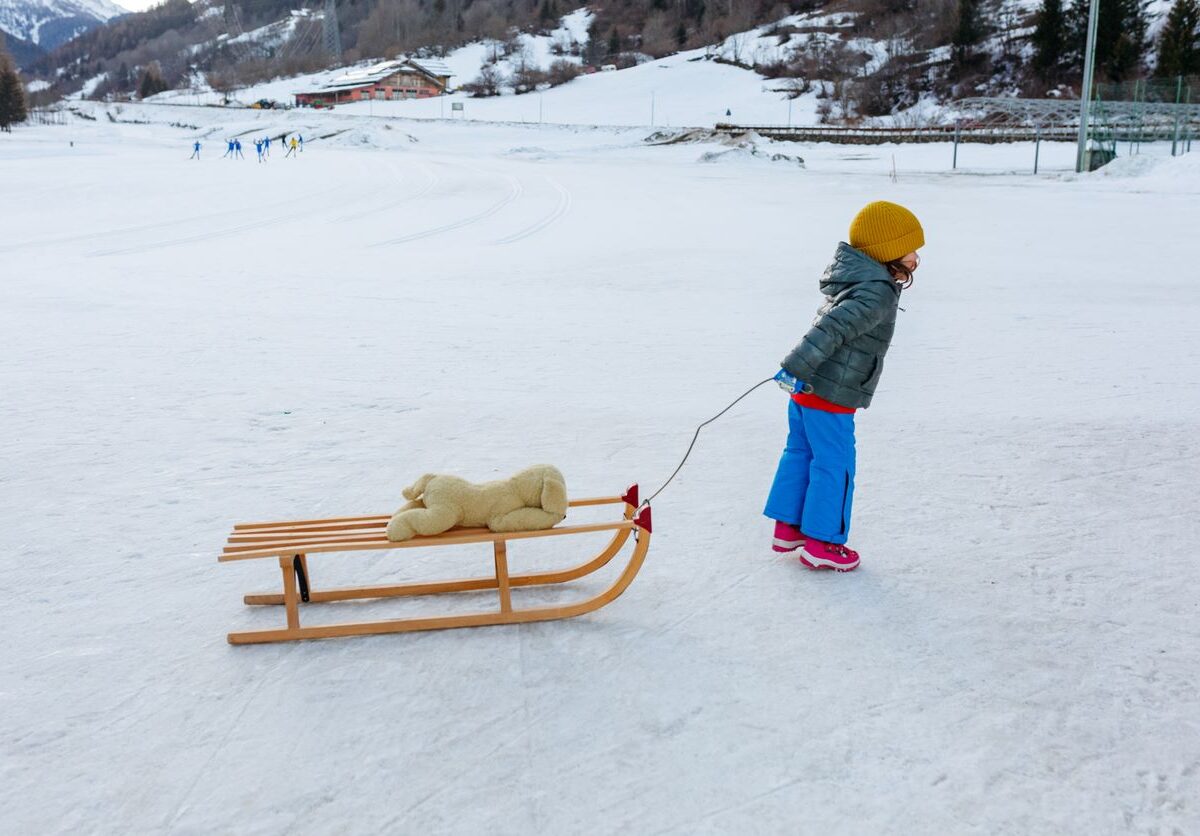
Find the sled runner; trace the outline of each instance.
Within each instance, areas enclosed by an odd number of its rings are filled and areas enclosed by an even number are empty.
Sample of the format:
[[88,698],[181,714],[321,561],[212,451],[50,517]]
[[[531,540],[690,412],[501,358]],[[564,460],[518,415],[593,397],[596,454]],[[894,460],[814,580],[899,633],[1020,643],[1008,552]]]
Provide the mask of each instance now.
[[[624,520],[612,522],[561,526],[542,530],[497,533],[484,528],[455,528],[438,535],[393,542],[386,538],[385,530],[391,515],[236,524],[219,562],[267,558],[277,559],[282,575],[282,593],[245,595],[246,605],[284,605],[287,628],[229,633],[227,638],[231,645],[530,622],[568,618],[596,610],[618,597],[631,583],[645,559],[651,535],[650,505],[638,508],[638,487],[635,483],[624,496],[581,499],[569,502],[570,507],[624,504]],[[492,542],[495,568],[494,576],[406,584],[317,590],[312,588],[307,557],[315,553],[402,549]],[[489,590],[498,590],[499,610],[463,614],[301,627],[298,604]],[[506,544],[511,540],[613,531],[611,542],[593,559],[565,570],[509,575]],[[608,589],[582,601],[565,605],[513,608],[510,590],[515,587],[542,586],[566,583],[586,576],[607,565],[633,535],[636,545],[625,569]]]

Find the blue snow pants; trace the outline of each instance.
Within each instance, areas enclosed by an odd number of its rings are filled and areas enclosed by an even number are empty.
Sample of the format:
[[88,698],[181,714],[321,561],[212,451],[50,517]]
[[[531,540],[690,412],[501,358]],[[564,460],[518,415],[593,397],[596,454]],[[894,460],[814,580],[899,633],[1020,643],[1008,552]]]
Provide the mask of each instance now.
[[798,527],[808,537],[836,544],[845,544],[849,533],[854,489],[855,461],[854,414],[841,414],[803,407],[789,400],[789,434],[764,511],[766,517]]

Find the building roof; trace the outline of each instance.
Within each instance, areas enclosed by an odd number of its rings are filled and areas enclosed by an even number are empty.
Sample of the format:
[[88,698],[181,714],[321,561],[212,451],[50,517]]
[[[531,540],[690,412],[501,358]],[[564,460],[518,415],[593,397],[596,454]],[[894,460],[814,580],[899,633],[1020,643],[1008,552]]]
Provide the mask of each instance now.
[[302,92],[305,94],[343,91],[375,84],[405,69],[414,69],[432,77],[449,77],[453,74],[443,62],[427,59],[401,59],[382,62],[363,68],[357,68],[334,78],[312,90]]
[[420,58],[418,59],[408,59],[407,63],[419,69],[423,70],[430,75],[440,77],[451,77],[453,74],[448,65],[439,60],[433,59]]

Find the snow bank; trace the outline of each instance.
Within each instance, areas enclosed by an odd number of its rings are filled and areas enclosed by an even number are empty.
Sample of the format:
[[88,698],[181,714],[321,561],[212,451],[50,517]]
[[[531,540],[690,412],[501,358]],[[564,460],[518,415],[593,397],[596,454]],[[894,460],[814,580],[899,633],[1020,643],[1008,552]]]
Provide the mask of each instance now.
[[1200,153],[1195,152],[1182,154],[1173,158],[1164,154],[1169,151],[1169,143],[1155,143],[1157,148],[1152,147],[1142,154],[1119,156],[1110,163],[1085,176],[1092,180],[1136,180],[1140,187],[1152,187],[1157,190],[1177,192],[1191,192],[1200,191]]

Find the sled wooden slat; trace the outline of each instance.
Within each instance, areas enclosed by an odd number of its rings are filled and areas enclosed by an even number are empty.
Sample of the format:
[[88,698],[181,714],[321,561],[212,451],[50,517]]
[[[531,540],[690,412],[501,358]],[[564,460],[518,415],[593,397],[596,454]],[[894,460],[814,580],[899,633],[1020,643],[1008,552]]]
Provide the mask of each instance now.
[[241,549],[259,549],[275,544],[285,545],[304,542],[332,542],[345,540],[352,541],[379,541],[387,539],[384,528],[371,531],[327,532],[319,532],[312,534],[292,534],[245,538],[232,536],[228,542],[227,550],[233,547]]
[[[640,569],[649,547],[651,530],[649,506],[638,506],[636,484],[624,496],[574,500],[571,507],[625,503],[624,520],[584,524],[531,531],[497,532],[478,528],[458,529],[396,543],[386,539],[385,528],[390,516],[368,516],[236,525],[220,558],[221,562],[270,557],[278,559],[283,587],[282,592],[245,595],[247,605],[284,605],[287,628],[230,633],[227,638],[232,645],[531,622],[573,617],[600,608],[613,600],[627,588]],[[377,551],[443,545],[483,544],[492,543],[494,574],[487,577],[313,590],[307,555],[318,552]],[[315,603],[483,591],[496,590],[496,611],[367,622],[301,626],[300,607]],[[509,574],[507,547],[509,541],[611,531],[611,540],[598,555],[571,568],[514,575]],[[605,591],[584,600],[566,605],[520,608],[513,601],[511,589],[562,584],[590,575],[609,563],[633,536],[636,544],[627,566]]]
[[386,525],[377,524],[368,528],[358,527],[337,528],[331,527],[323,527],[311,529],[282,530],[278,532],[266,533],[260,532],[250,533],[234,532],[229,538],[229,542],[244,542],[248,543],[282,541],[299,538],[316,538],[332,536],[386,536]]
[[232,533],[230,539],[248,539],[255,538],[262,539],[291,534],[319,534],[323,532],[337,532],[360,531],[364,532],[385,531],[389,518],[384,518],[377,521],[367,522],[334,524],[336,523],[302,525],[289,528],[236,530]]
[[545,537],[615,530],[634,526],[632,522],[626,522],[588,524],[558,527],[541,530],[497,533],[484,529],[451,530],[435,537],[415,537],[407,541],[393,542],[383,536],[357,540],[353,536],[308,538],[228,546],[219,558],[221,562],[274,556],[297,553],[332,552],[368,549],[379,550],[413,548],[435,545],[454,545]]
[[[374,598],[429,595],[447,592],[479,591],[498,588],[498,578],[486,577],[396,585],[338,588],[310,592],[310,601],[332,601]],[[510,588],[564,583],[591,574],[606,565],[623,547],[633,529],[625,529],[618,532],[606,548],[591,560],[569,569],[538,572],[525,575],[510,576]],[[244,602],[249,605],[284,605],[284,595],[277,593],[245,595]]]
[[327,518],[291,521],[265,522],[235,524],[234,531],[254,529],[267,529],[309,524],[336,523],[350,523],[384,519],[389,519],[391,515],[372,515],[366,516]]
[[[257,529],[291,528],[319,524],[364,523],[382,521],[385,526],[392,516],[391,515],[376,515],[314,519],[290,521],[260,522],[235,524],[234,531],[239,532]],[[616,504],[624,501],[623,497],[619,496],[588,498],[568,501],[569,507],[582,507],[609,504]]]

